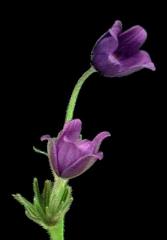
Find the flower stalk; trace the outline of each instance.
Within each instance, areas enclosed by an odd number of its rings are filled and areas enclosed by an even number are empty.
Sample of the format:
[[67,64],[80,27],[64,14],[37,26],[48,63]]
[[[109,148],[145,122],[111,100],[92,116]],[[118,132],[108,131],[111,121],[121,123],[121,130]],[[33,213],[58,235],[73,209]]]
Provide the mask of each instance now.
[[70,99],[68,104],[66,113],[65,122],[72,120],[73,118],[74,111],[77,99],[80,91],[84,83],[89,76],[95,72],[97,71],[92,67],[90,67],[79,79],[75,86]]
[[64,240],[64,219],[62,218],[57,224],[55,227],[51,227],[48,229],[48,233],[50,237],[50,240]]

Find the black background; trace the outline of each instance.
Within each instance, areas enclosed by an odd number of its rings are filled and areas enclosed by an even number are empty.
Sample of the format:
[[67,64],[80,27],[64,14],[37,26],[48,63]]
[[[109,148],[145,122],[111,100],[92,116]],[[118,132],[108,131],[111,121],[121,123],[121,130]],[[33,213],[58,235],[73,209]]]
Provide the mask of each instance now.
[[159,3],[145,4],[140,2],[140,6],[136,1],[124,4],[112,2],[108,3],[103,2],[90,5],[85,3],[57,5],[53,6],[40,3],[39,5],[7,5],[3,19],[4,34],[2,34],[4,55],[2,69],[4,73],[1,86],[1,133],[2,139],[1,174],[2,202],[1,209],[5,235],[4,239],[48,239],[44,231],[26,218],[22,207],[12,199],[11,194],[19,192],[28,198],[32,199],[32,177],[38,177],[41,185],[45,179],[52,177],[48,166],[48,159],[33,152],[32,147],[34,145],[45,150],[46,145],[38,140],[42,134],[50,134],[55,137],[62,127],[65,115],[65,110],[72,90],[78,78],[90,66],[90,53],[93,46],[98,37],[111,26],[116,19],[120,19],[123,23],[125,29],[137,24],[143,25],[148,32],[148,39],[143,48],[149,52],[157,68],[156,72],[144,70],[127,77],[111,79],[95,74],[87,81],[82,90],[76,107],[75,116],[83,121],[83,137],[92,139],[98,132],[106,130],[111,132],[111,138],[106,140],[101,147],[105,156],[103,161],[97,163],[83,175],[69,182],[73,187],[74,203],[66,218],[66,240],[97,239],[118,239],[122,238],[135,239],[144,236],[148,238],[155,236],[160,237],[164,228],[162,219],[163,215],[164,187],[165,176],[164,174],[165,158],[162,153],[164,132],[165,98],[165,87],[163,73],[164,66],[163,55],[165,50],[163,45],[164,23],[163,6]]

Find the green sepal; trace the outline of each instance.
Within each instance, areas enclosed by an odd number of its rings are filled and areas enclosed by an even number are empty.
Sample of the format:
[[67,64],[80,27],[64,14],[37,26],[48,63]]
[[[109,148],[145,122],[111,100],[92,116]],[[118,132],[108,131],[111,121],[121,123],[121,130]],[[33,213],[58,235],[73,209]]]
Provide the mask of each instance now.
[[35,208],[34,205],[25,198],[20,194],[13,194],[12,196],[22,205],[23,205],[25,209],[29,211],[31,215],[36,216],[36,212],[37,213]]
[[73,200],[72,194],[72,190],[71,187],[67,186],[66,196],[64,200],[62,198],[61,203],[58,209],[57,208],[56,216],[58,216],[58,218],[62,218],[68,211],[69,210]]
[[36,210],[44,221],[45,221],[45,216],[44,207],[41,194],[39,189],[38,180],[37,178],[34,178],[33,183],[33,187],[34,195],[33,204]]
[[60,178],[59,177],[53,186],[52,192],[50,196],[50,200],[49,202],[48,209],[50,210],[50,214],[52,214],[56,212],[57,210],[58,212],[59,206],[63,197],[64,193],[66,190],[66,181],[65,181]]
[[50,196],[52,191],[53,186],[53,182],[52,182],[48,180],[46,180],[44,184],[44,186],[42,194],[42,198],[43,204],[45,207],[49,205]]
[[31,213],[27,210],[25,210],[25,215],[31,220],[41,226],[45,229],[47,229],[47,226],[42,222],[40,218],[37,218],[35,215],[35,217],[31,215]]
[[33,203],[29,202],[29,201],[19,194],[17,194],[13,195],[13,196],[20,204],[24,206],[25,210],[25,213],[27,217],[41,226],[46,229],[50,228],[52,226],[56,226],[57,224],[64,216],[69,209],[71,205],[73,199],[72,196],[72,191],[71,187],[67,184],[67,181],[57,177],[54,182],[49,181],[51,180],[45,180],[43,191],[41,193],[40,191],[37,178],[34,178],[33,184],[33,188],[34,194]]
[[46,209],[46,213],[48,217],[48,218],[52,219],[52,223],[55,223],[60,220],[59,219],[63,217],[69,209],[71,205],[73,199],[72,196],[72,191],[71,187],[67,185],[67,181],[59,178],[53,187],[53,189],[52,193],[50,197],[50,201],[48,206]]

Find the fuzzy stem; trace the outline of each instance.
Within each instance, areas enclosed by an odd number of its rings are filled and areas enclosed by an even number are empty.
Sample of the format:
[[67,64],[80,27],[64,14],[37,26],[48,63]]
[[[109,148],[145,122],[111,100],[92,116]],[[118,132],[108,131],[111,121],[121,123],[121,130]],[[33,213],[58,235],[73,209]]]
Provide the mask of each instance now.
[[65,120],[65,122],[72,120],[73,118],[74,111],[77,99],[82,86],[83,86],[84,83],[87,78],[96,71],[93,67],[90,67],[80,78],[76,84],[73,91],[68,105],[67,108]]
[[64,219],[62,218],[57,224],[55,227],[51,227],[48,229],[48,233],[50,237],[50,240],[64,240]]

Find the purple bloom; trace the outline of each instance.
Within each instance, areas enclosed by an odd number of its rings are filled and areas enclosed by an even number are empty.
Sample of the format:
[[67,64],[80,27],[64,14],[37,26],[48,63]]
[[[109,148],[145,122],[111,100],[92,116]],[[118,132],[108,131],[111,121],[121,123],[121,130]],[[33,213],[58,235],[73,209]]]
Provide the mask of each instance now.
[[144,68],[147,68],[154,71],[155,67],[149,55],[146,51],[140,50],[147,38],[147,32],[140,26],[134,26],[126,31],[122,33],[122,25],[121,21],[115,21],[114,25],[103,35],[101,37],[96,43],[93,49],[91,58],[92,64],[97,71],[101,72],[104,76],[111,77],[120,77],[128,75],[140,70]]
[[70,121],[65,124],[63,130],[59,134],[57,138],[52,138],[48,135],[43,136],[40,140],[48,140],[48,154],[50,162],[52,168],[59,177],[70,179],[76,177],[80,175],[91,167],[97,160],[101,160],[103,157],[103,153],[98,151],[102,142],[105,138],[110,136],[110,132],[102,132],[97,135],[92,141],[86,139],[82,140],[80,136],[82,122],[78,119],[74,120]]

